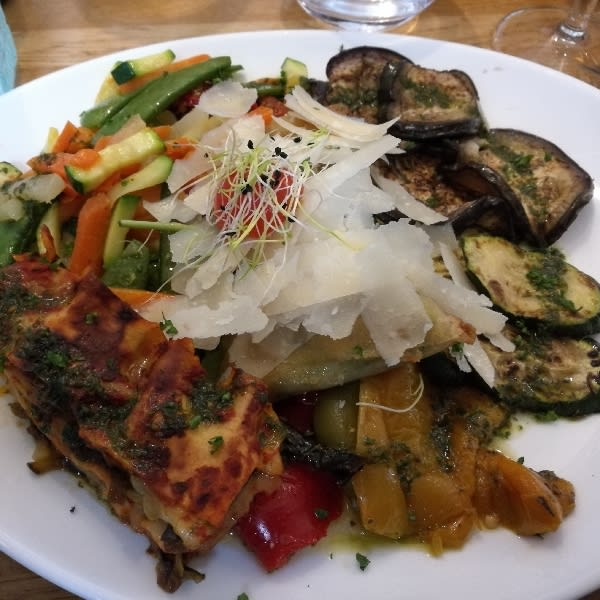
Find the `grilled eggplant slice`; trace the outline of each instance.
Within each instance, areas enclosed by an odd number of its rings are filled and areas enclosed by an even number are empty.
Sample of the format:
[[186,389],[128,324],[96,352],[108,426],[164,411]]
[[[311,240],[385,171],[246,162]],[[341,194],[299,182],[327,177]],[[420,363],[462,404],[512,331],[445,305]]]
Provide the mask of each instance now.
[[600,408],[600,347],[592,338],[551,337],[539,330],[530,330],[507,327],[503,333],[515,343],[514,352],[504,352],[482,338],[481,343],[496,370],[495,387],[498,395],[505,402],[519,409],[538,412],[547,412],[551,411],[560,416],[577,416],[598,412]]
[[[492,233],[512,239],[514,235],[514,228],[512,224],[512,212],[504,199],[491,195],[482,195],[470,189],[463,189],[446,175],[454,160],[445,151],[422,146],[418,146],[402,154],[390,155],[387,161],[379,160],[376,167],[382,176],[396,181],[412,195],[415,199],[444,216],[452,223],[455,230],[459,233],[469,227],[476,226]],[[403,216],[398,210],[376,215],[378,222],[388,222]]]
[[575,336],[589,335],[600,332],[600,286],[595,280],[568,263],[562,253],[554,247],[545,249],[527,249],[502,238],[483,233],[469,233],[462,236],[460,241],[467,272],[479,288],[487,295],[498,308],[509,315],[540,323],[552,331]]
[[397,122],[392,127],[391,132],[406,140],[428,140],[451,136],[476,135],[484,126],[484,119],[479,107],[478,92],[471,78],[464,72],[457,70],[441,70],[429,69],[406,60],[388,64],[382,77],[379,96],[380,108],[379,118],[381,122],[396,118]]
[[593,193],[593,183],[591,177],[561,149],[547,140],[525,132],[508,129],[491,129],[483,140],[477,141],[469,140],[469,148],[463,155],[462,165],[456,169],[454,177],[463,187],[503,197],[511,206],[515,216],[515,221],[525,239],[534,244],[543,247],[554,243],[566,230],[583,206],[589,202]]
[[411,62],[411,60],[389,49],[366,46],[362,46],[340,51],[330,59],[326,67],[326,74],[329,82],[327,92],[324,97],[324,104],[339,113],[363,118],[368,122],[374,123],[378,122],[379,104],[380,77],[386,65],[401,62]]

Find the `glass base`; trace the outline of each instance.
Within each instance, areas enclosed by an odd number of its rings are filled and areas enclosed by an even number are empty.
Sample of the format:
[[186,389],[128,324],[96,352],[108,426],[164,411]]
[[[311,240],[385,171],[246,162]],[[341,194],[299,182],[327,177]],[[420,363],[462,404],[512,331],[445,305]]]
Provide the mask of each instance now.
[[567,11],[559,8],[532,8],[515,11],[506,16],[499,24],[495,33],[492,46],[496,50],[536,62],[568,74],[600,87],[600,21],[592,17],[585,33],[573,36],[563,32],[560,26],[567,17]]
[[413,19],[435,0],[297,0],[299,5],[311,16],[327,24],[343,30],[366,32],[382,31],[400,26]]

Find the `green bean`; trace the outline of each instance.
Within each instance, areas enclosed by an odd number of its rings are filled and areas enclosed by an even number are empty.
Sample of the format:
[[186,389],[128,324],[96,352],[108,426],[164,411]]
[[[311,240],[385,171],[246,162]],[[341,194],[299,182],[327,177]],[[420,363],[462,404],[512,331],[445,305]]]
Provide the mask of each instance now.
[[128,94],[118,95],[111,97],[91,108],[84,111],[80,114],[80,122],[82,126],[94,129],[100,128],[108,119],[122,108],[136,95],[141,92],[143,88],[142,88]]
[[232,60],[228,57],[215,57],[201,63],[196,64],[174,72],[168,72],[147,84],[118,110],[107,119],[97,132],[95,138],[116,133],[133,115],[138,115],[149,124],[154,117],[163,111],[182,95],[191,90],[202,82],[222,77],[225,71],[229,71]]

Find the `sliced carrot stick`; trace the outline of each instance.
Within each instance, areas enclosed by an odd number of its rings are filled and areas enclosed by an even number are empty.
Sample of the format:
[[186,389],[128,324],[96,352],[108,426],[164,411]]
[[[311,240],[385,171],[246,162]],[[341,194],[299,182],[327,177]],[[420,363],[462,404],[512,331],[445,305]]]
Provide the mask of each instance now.
[[200,54],[188,58],[173,62],[165,66],[138,77],[136,77],[124,83],[119,85],[119,93],[123,94],[127,94],[134,91],[149,82],[159,77],[164,73],[174,72],[201,62],[204,62],[211,57],[207,54]]
[[67,148],[67,151],[73,153],[77,152],[78,150],[91,147],[94,134],[93,130],[87,127],[79,126],[75,134],[72,138]]
[[66,176],[64,168],[67,163],[69,154],[62,152],[58,153],[46,153],[32,157],[27,162],[28,166],[36,173],[55,173],[66,179]]
[[[135,192],[135,195],[139,196],[141,200],[151,202],[155,202],[161,199],[162,189],[162,184],[158,184]],[[144,210],[145,212],[143,218],[137,214],[140,212],[140,207],[143,208],[143,204],[141,202],[138,206],[138,209],[134,218],[138,219],[149,220],[153,219],[148,212]]]
[[52,152],[56,153],[59,152],[63,152],[67,151],[67,149],[72,139],[77,133],[77,126],[70,121],[67,121],[63,128],[57,137],[52,147]]
[[96,142],[93,148],[99,151],[101,150],[112,143],[112,136],[108,135],[109,136],[101,136]]
[[77,167],[85,169],[89,168],[96,162],[100,159],[100,155],[98,151],[94,149],[90,148],[83,148],[72,154],[71,153],[71,158],[67,159],[69,164]]
[[110,222],[113,205],[111,198],[105,192],[99,192],[88,198],[82,207],[79,213],[75,238],[72,253],[68,265],[68,269],[73,272],[79,274],[90,271],[100,275],[102,271],[102,260],[104,245]]
[[78,194],[71,184],[66,174],[65,167],[70,161],[73,155],[61,152],[61,153],[42,154],[31,158],[27,163],[32,170],[32,174],[39,173],[53,173],[58,175],[67,183],[62,195],[67,195],[71,197],[77,196]]
[[22,253],[18,254],[14,254],[12,259],[16,262],[23,262],[31,260],[31,253]]
[[162,140],[167,140],[169,137],[171,133],[171,129],[172,129],[170,125],[161,125],[153,127],[153,129]]
[[54,239],[51,233],[49,228],[46,224],[42,224],[40,228],[40,240],[43,246],[44,250],[43,256],[47,261],[52,262],[58,257],[56,246]]
[[89,148],[83,148],[74,153],[62,152],[43,154],[33,157],[27,161],[28,166],[36,173],[53,173],[57,174],[67,181],[68,181],[65,170],[65,165],[72,165],[84,168],[90,167],[98,160],[100,156],[97,150]]
[[70,219],[76,217],[79,213],[85,201],[85,197],[79,194],[71,195],[63,193],[58,201],[59,223],[64,223]]
[[192,151],[195,147],[190,141],[190,140],[184,137],[180,137],[180,138],[168,140],[165,140],[165,154],[169,157],[173,159],[180,159],[185,157],[188,153]]
[[89,147],[93,136],[93,131],[85,127],[78,127],[70,121],[67,122],[55,140],[51,151],[54,153],[64,152],[75,153],[80,149]]
[[148,304],[157,300],[166,299],[173,297],[168,294],[137,289],[110,287],[111,291],[123,301],[128,304],[134,309],[139,309]]

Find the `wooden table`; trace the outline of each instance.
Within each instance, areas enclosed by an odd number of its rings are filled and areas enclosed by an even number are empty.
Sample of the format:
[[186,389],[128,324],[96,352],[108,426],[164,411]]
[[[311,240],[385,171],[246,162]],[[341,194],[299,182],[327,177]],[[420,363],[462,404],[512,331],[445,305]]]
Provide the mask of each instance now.
[[[292,0],[152,0],[4,0],[3,5],[7,20],[13,30],[19,57],[17,83],[21,84],[60,68],[111,52],[155,42],[214,33],[271,29],[320,28],[319,24],[303,12]],[[525,5],[559,4],[561,0],[493,0],[438,0],[419,17],[395,31],[489,48],[496,23],[507,13]],[[25,569],[0,552],[0,599],[5,600],[72,600],[76,597],[56,587]],[[600,600],[599,592],[588,596],[585,600]]]

